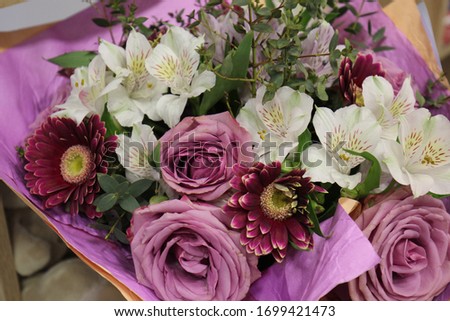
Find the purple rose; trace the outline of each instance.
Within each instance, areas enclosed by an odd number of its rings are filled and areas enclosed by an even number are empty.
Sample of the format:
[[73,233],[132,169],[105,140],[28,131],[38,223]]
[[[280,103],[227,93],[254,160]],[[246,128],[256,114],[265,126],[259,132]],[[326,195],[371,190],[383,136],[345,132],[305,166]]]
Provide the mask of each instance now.
[[254,159],[242,154],[244,150],[251,151],[251,136],[246,130],[242,128],[228,112],[219,114],[196,117],[188,117],[182,120],[179,124],[169,131],[160,139],[161,145],[161,172],[166,183],[177,192],[206,201],[211,201],[218,198],[231,188],[229,182],[233,175],[232,168],[233,164],[243,162],[250,162]]
[[442,292],[450,281],[450,216],[447,212],[442,201],[427,195],[415,199],[407,188],[403,188],[395,191],[386,197],[376,197],[367,202],[376,204],[364,210],[356,220],[356,222],[370,241],[381,258],[380,264],[349,283],[349,292],[352,300],[430,300]]
[[239,240],[240,233],[228,229],[229,219],[220,208],[208,204],[191,202],[186,196],[180,200],[171,200],[136,210],[133,216],[131,248],[138,282],[152,289],[159,298],[166,300],[240,300],[245,297],[251,284],[261,276],[257,268],[257,257],[246,253]]

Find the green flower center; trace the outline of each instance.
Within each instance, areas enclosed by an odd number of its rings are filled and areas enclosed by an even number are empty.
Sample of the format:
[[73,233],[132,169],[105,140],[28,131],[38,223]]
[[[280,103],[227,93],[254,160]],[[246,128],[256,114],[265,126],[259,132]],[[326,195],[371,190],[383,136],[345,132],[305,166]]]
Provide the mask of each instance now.
[[61,158],[60,168],[61,174],[64,180],[69,183],[73,184],[77,184],[84,183],[88,178],[94,164],[92,154],[90,150],[87,146],[79,145],[74,145],[67,149],[64,153]]
[[260,201],[261,199],[261,207],[265,215],[270,218],[274,220],[282,221],[287,219],[296,213],[298,204],[297,200],[297,196],[292,190],[285,186],[273,183],[265,188],[261,194]]

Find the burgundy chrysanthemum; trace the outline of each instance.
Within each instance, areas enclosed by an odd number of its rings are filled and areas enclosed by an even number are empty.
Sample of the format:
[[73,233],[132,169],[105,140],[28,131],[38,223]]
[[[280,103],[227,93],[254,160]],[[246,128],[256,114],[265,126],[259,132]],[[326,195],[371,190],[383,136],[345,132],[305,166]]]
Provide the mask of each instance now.
[[382,67],[382,64],[378,62],[374,62],[374,57],[370,54],[363,54],[359,53],[356,58],[355,62],[353,63],[350,58],[346,57],[342,60],[339,71],[339,83],[341,92],[346,101],[351,104],[360,102],[361,98],[363,81],[370,76],[378,76],[385,77],[385,72]]
[[290,241],[295,247],[304,250],[310,250],[313,246],[313,240],[311,230],[312,224],[307,212],[307,206],[309,201],[308,194],[314,191],[325,191],[310,182],[310,178],[303,176],[305,171],[296,169],[280,177],[281,171],[281,163],[277,162],[267,165],[258,162],[251,167],[247,167],[237,164],[233,167],[235,177],[231,179],[230,183],[237,191],[229,200],[224,209],[227,214],[233,216],[231,226],[236,229],[242,229],[241,236],[241,242],[248,252],[253,253],[258,256],[270,254],[280,263],[286,255],[287,249]]
[[28,162],[25,166],[27,172],[25,176],[26,184],[32,194],[38,195],[44,198],[44,208],[51,208],[63,204],[69,204],[71,214],[77,214],[81,207],[90,218],[102,215],[96,212],[92,205],[96,194],[100,189],[97,179],[97,173],[106,173],[108,166],[106,158],[112,154],[117,146],[116,135],[105,139],[106,129],[98,114],[78,125],[72,119],[48,117],[43,123],[27,141],[25,157]]

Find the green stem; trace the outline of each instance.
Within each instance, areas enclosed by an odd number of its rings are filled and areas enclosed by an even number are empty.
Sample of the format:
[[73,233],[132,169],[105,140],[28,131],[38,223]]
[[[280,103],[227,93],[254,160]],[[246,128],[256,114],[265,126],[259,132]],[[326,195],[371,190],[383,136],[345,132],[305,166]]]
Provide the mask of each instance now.
[[118,223],[121,221],[124,216],[125,216],[126,212],[123,212],[115,222],[112,226],[108,233],[105,237],[105,241],[106,239],[107,241],[116,228]]
[[[251,84],[251,88],[252,96],[255,97],[256,95],[256,81],[255,77],[256,73],[256,66],[255,68],[257,54],[256,49],[256,41],[254,37],[252,39],[252,63],[251,61],[252,69],[252,76],[254,81]],[[251,4],[248,6],[249,14],[249,24],[251,28],[253,25],[252,13],[254,12],[252,10],[253,8]]]

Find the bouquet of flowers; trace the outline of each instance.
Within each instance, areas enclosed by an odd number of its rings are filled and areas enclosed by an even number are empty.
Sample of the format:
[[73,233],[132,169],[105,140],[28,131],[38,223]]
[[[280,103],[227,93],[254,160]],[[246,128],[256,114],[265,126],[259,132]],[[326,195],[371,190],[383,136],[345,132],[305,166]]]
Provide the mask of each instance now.
[[[450,277],[450,218],[444,199],[450,192],[450,122],[448,117],[449,97],[444,85],[438,80],[412,46],[373,1],[238,0],[183,1],[182,7],[164,2],[144,3],[113,0],[99,2],[104,10],[86,12],[49,31],[31,48],[16,48],[0,57],[5,104],[1,143],[4,151],[1,178],[26,198],[29,203],[80,257],[116,285],[128,298],[176,300],[317,300],[332,290],[341,298],[359,300],[428,300],[440,296],[448,300]],[[26,58],[21,70],[15,71],[17,60]],[[80,35],[80,25],[87,27]]]

